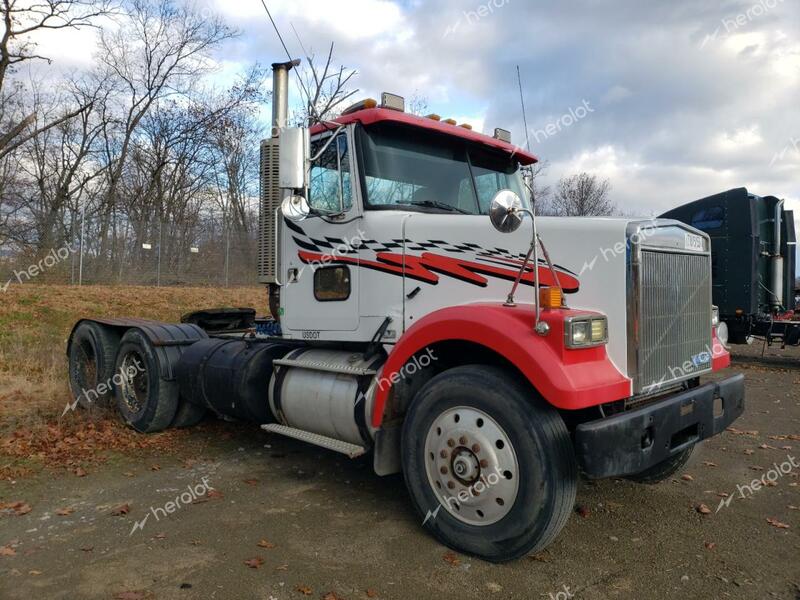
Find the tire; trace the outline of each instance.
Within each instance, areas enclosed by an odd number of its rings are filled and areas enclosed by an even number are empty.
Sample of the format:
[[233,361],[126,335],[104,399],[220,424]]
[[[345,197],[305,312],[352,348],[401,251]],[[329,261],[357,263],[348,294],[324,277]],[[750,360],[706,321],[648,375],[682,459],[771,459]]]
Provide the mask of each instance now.
[[625,478],[638,483],[649,484],[656,484],[672,477],[685,466],[692,454],[694,446],[691,447],[639,473],[627,476]]
[[124,421],[139,432],[150,433],[166,429],[173,421],[178,410],[179,398],[177,381],[164,381],[160,376],[159,360],[151,343],[139,329],[129,329],[122,338],[115,365],[115,395],[118,409]]
[[575,502],[578,472],[570,436],[558,412],[508,371],[483,365],[455,367],[431,379],[418,393],[406,417],[402,434],[402,457],[404,477],[415,507],[424,520],[422,525],[447,547],[493,562],[504,562],[543,549],[552,542],[567,522]]
[[115,370],[115,359],[120,340],[118,333],[113,329],[92,321],[84,321],[77,327],[72,336],[68,355],[69,383],[73,397],[83,409],[95,406],[107,406],[113,397],[113,377]]
[[207,408],[196,404],[191,403],[181,398],[174,418],[168,427],[181,428],[190,427],[196,425],[201,422],[207,413]]

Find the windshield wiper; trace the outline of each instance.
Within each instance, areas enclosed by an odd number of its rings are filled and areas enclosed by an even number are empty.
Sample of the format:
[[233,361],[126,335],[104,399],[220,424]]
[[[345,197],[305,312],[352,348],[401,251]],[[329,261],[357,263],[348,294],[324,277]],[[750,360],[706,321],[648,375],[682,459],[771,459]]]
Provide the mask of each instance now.
[[423,201],[411,201],[406,204],[416,206],[422,206],[441,209],[446,210],[453,212],[458,212],[464,214],[474,214],[469,211],[460,208],[443,202],[428,200]]

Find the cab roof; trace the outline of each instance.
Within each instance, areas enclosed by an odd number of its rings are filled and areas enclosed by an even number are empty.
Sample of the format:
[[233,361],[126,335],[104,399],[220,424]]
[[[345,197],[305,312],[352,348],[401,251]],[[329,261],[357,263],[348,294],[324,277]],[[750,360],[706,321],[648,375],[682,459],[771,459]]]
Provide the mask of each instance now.
[[[377,107],[359,110],[337,117],[331,122],[344,125],[356,122],[366,126],[378,123],[397,123],[424,130],[437,132],[448,136],[460,138],[470,142],[486,146],[493,149],[502,151],[515,159],[522,165],[528,165],[538,162],[538,158],[530,152],[506,142],[478,132],[456,125],[391,109]],[[312,136],[331,128],[323,124],[316,124],[311,129]]]

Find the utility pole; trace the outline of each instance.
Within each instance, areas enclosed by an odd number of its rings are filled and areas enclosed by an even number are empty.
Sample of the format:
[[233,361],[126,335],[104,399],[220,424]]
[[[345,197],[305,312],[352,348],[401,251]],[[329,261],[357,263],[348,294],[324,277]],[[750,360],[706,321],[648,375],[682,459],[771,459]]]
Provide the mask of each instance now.
[[230,226],[228,218],[226,214],[225,220],[226,224],[225,226],[226,232],[226,243],[225,266],[225,288],[229,287],[229,261],[230,239]]
[[84,249],[85,227],[85,202],[82,206],[81,221],[80,247],[79,270],[79,281],[78,285],[82,286],[83,263]]
[[161,258],[162,236],[162,224],[163,219],[159,219],[159,239],[158,243],[157,266],[157,287],[160,287],[161,263]]

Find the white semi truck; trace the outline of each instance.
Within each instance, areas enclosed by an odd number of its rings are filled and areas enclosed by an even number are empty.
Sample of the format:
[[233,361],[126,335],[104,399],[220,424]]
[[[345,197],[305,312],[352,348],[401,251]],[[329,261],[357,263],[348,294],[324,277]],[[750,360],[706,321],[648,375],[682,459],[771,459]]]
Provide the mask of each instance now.
[[273,136],[262,143],[259,279],[269,290],[270,319],[254,320],[254,309],[201,310],[174,324],[122,318],[86,318],[75,324],[68,346],[70,383],[77,401],[89,402],[87,391],[114,377],[115,384],[102,398],[114,402],[125,421],[142,433],[197,423],[207,412],[258,423],[263,429],[356,457],[370,452],[378,476],[401,472],[426,529],[449,547],[493,561],[505,561],[545,548],[557,535],[573,510],[579,473],[591,478],[622,476],[650,484],[670,477],[686,463],[695,444],[726,429],[744,411],[744,382],[740,375],[703,383],[702,377],[731,363],[712,303],[710,243],[707,234],[676,221],[596,218],[535,218],[522,170],[537,158],[510,143],[508,131],[485,136],[449,120],[407,114],[401,97],[385,93],[380,103],[365,99],[335,119],[306,128],[286,127],[288,74],[294,62],[274,64]]

